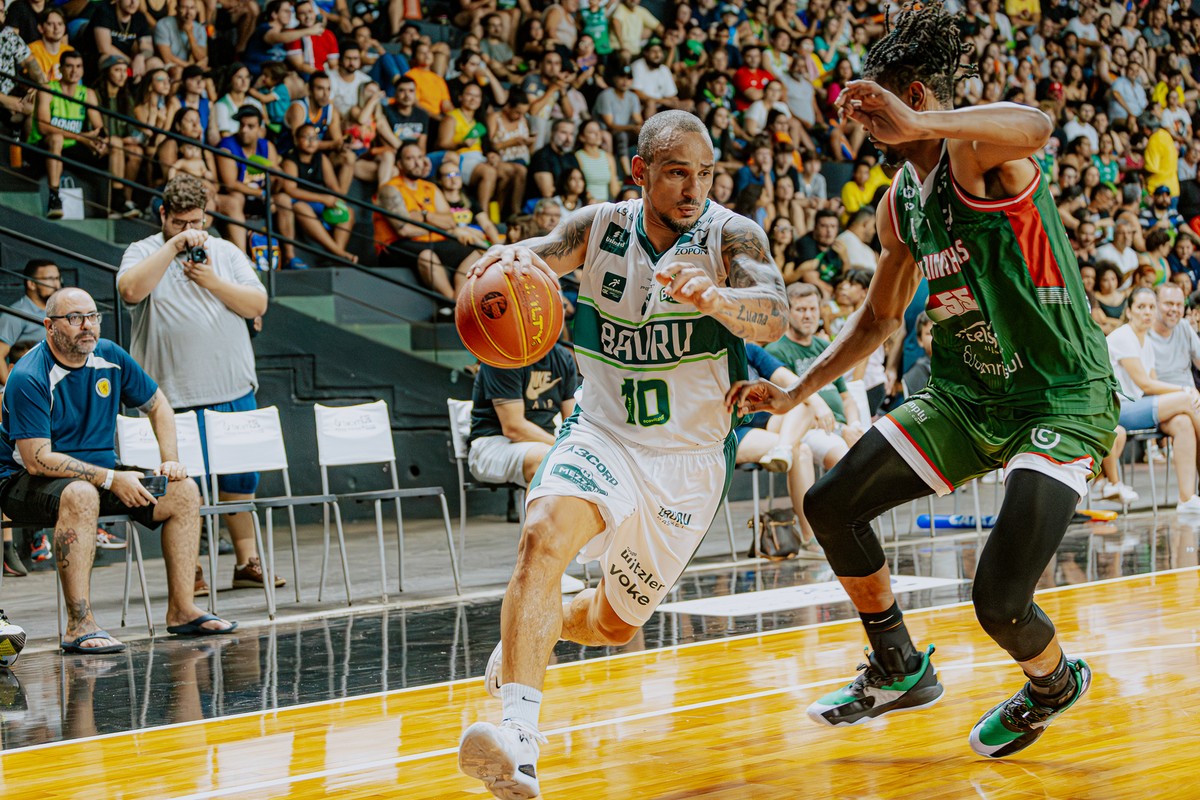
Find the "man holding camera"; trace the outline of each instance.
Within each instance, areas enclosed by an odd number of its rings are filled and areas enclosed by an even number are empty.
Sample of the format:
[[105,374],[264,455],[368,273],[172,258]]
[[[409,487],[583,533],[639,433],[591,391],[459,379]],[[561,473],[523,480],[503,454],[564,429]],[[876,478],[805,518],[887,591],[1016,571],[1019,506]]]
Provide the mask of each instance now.
[[[162,540],[168,587],[167,631],[179,635],[198,636],[230,633],[237,625],[209,615],[195,605],[192,580],[200,531],[199,492],[178,460],[174,418],[161,390],[136,361],[116,343],[99,338],[101,318],[92,297],[79,288],[63,288],[50,297],[45,310],[46,337],[16,364],[9,376],[0,427],[0,504],[11,519],[54,527],[54,550],[68,616],[62,651],[76,653],[116,653],[126,647],[98,625],[90,609],[89,584],[96,544],[95,532],[99,515],[125,514],[151,529],[163,526]],[[118,466],[113,443],[121,403],[139,408],[147,415],[158,439],[161,459],[152,477]]]
[[[162,232],[129,245],[118,271],[118,292],[131,309],[133,357],[158,379],[171,408],[178,412],[197,411],[202,440],[204,435],[203,409],[222,412],[254,410],[257,379],[247,320],[262,316],[267,310],[267,294],[245,254],[230,242],[209,237],[205,229],[209,195],[204,183],[191,175],[178,175],[166,184],[163,191]],[[237,558],[233,581],[234,588],[262,588],[263,574],[248,513],[225,515]],[[222,476],[219,480],[220,500],[236,501],[252,499],[258,483],[258,473]],[[200,568],[195,569],[196,594],[208,594]]]

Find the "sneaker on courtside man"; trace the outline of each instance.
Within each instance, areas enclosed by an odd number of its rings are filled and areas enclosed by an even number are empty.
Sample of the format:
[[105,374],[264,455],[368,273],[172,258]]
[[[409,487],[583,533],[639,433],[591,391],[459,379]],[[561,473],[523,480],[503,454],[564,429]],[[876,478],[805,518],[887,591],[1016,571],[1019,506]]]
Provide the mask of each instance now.
[[867,662],[858,666],[860,673],[851,683],[822,697],[810,706],[807,711],[809,717],[818,723],[833,726],[858,724],[894,711],[919,709],[931,706],[942,696],[944,689],[930,660],[935,648],[931,644],[921,656],[917,670],[907,674],[889,672],[876,657],[875,653],[868,653]]
[[970,733],[970,745],[977,754],[994,758],[1001,758],[1017,753],[1035,742],[1055,718],[1078,701],[1090,686],[1092,672],[1083,659],[1067,659],[1067,666],[1071,673],[1074,691],[1069,695],[1066,703],[1056,708],[1051,708],[1038,703],[1031,695],[1031,687],[1028,682],[1016,694],[992,708],[976,724]]

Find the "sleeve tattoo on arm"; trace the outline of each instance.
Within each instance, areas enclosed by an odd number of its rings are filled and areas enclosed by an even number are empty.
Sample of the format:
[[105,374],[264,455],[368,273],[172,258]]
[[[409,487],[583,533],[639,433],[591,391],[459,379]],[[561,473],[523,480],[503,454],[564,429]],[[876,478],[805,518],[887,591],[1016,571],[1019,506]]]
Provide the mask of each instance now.
[[777,338],[787,305],[782,276],[771,255],[765,233],[757,226],[747,220],[735,220],[726,225],[723,235],[722,251],[729,268],[728,282],[736,301],[733,308],[722,317],[726,325],[743,338]]
[[588,206],[572,214],[562,221],[557,228],[531,247],[536,254],[544,258],[563,258],[573,253],[585,243],[599,206]]

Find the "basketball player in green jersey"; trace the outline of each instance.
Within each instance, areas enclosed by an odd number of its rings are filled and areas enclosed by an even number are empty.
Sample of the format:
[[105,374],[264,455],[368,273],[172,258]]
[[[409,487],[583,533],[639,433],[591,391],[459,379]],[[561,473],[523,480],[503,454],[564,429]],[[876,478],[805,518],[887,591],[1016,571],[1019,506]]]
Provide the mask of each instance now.
[[[546,666],[558,638],[590,646],[618,645],[630,642],[682,573],[719,508],[731,474],[737,442],[724,398],[732,385],[748,375],[744,339],[773,342],[784,333],[787,306],[780,271],[773,263],[764,231],[752,221],[706,199],[713,179],[714,149],[706,128],[698,118],[683,111],[664,111],[649,118],[640,130],[631,172],[643,198],[586,206],[568,217],[548,236],[489,250],[470,270],[503,269],[517,276],[533,268],[561,275],[583,267],[573,335],[582,382],[577,406],[531,482],[517,560],[501,609],[502,637],[487,666],[485,686],[504,703],[501,723],[476,722],[463,733],[459,752],[459,767],[504,800],[537,797],[538,724]],[[574,555],[600,562],[601,582],[564,605],[559,590],[561,575]]]
[[886,510],[932,492],[940,494],[999,467],[1006,467],[1006,497],[977,566],[972,598],[981,627],[1019,664],[1028,680],[1018,692],[983,715],[970,734],[970,746],[982,756],[1006,757],[1032,744],[1056,716],[1079,700],[1090,684],[1091,670],[1082,659],[1064,657],[1052,623],[1033,601],[1034,586],[1058,547],[1078,502],[1114,440],[1117,412],[1105,341],[1092,320],[1074,256],[1045,181],[1030,157],[1044,145],[1054,126],[1040,110],[1006,102],[953,110],[954,83],[965,51],[954,19],[937,4],[902,8],[887,35],[868,52],[863,81],[851,82],[838,100],[843,116],[860,122],[898,172],[879,211],[881,258],[863,307],[799,382],[785,390],[764,381],[738,384],[728,394],[731,410],[784,412],[868,356],[895,331],[923,273],[929,282],[928,314],[935,322],[929,386],[876,425],[805,496],[805,510],[830,563],[861,615],[873,653],[855,681],[810,705],[809,717],[828,725],[857,724],[893,711],[931,706],[944,692],[926,650],[915,649],[892,592],[884,553],[869,523]]

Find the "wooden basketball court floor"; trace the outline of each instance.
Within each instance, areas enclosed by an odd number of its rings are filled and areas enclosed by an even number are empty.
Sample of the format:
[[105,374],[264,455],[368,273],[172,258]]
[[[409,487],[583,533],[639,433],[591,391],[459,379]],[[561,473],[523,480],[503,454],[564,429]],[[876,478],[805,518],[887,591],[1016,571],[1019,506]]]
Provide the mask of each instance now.
[[[994,761],[973,756],[965,737],[980,714],[1020,686],[1019,671],[977,627],[970,604],[958,602],[907,612],[908,625],[921,644],[933,643],[946,694],[935,708],[888,717],[869,725],[838,729],[814,725],[803,714],[811,699],[850,679],[864,638],[857,620],[835,620],[551,666],[541,727],[548,738],[539,763],[544,798],[680,799],[695,798],[1200,798],[1200,628],[1195,621],[1200,582],[1195,529],[1170,558],[1152,556],[1149,565],[1178,568],[1059,586],[1040,592],[1037,600],[1055,621],[1069,653],[1086,657],[1097,675],[1087,699],[1059,719],[1039,743],[1010,760]],[[304,797],[436,799],[490,797],[481,785],[458,774],[455,749],[461,729],[475,720],[499,718],[499,702],[487,696],[476,677],[329,701],[19,748],[0,755],[0,796],[7,798],[263,798]],[[1121,575],[1121,557],[1104,561],[1090,534],[1084,579],[1105,573]]]

